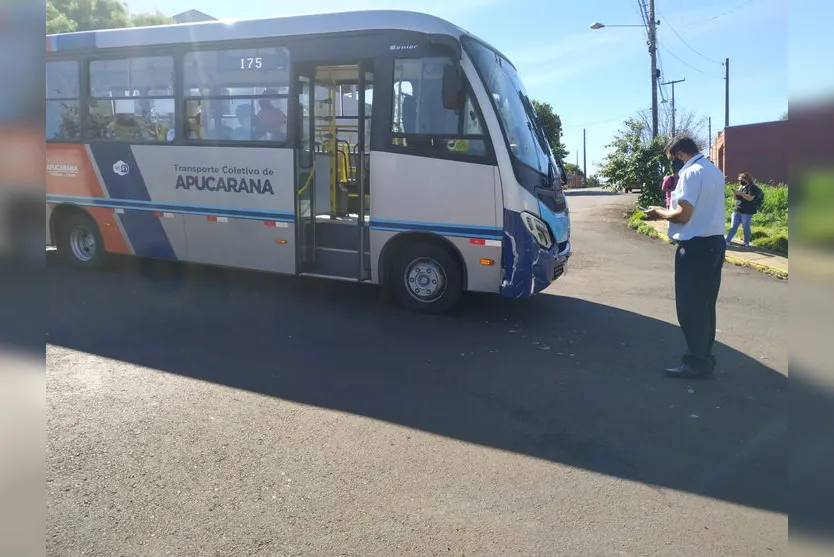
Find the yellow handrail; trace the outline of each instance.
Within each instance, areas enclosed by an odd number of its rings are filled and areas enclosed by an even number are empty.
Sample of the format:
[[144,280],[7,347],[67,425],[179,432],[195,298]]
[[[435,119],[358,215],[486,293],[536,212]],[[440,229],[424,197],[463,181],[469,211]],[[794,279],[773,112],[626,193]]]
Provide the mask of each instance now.
[[306,182],[303,187],[297,191],[299,195],[304,193],[309,187],[312,182],[313,178],[315,174],[315,166],[313,166],[311,171]]

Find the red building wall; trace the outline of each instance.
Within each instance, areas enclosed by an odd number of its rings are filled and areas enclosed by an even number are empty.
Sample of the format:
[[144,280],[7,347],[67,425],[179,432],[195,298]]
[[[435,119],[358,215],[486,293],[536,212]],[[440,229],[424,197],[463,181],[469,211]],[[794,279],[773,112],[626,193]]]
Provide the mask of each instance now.
[[781,120],[754,124],[728,127],[719,134],[712,148],[711,159],[721,168],[727,181],[734,182],[740,172],[750,173],[757,182],[766,183],[788,183],[789,151],[788,120]]
[[572,174],[568,173],[567,176],[568,180],[566,188],[571,189],[577,189],[583,187],[582,180],[582,176],[576,174]]

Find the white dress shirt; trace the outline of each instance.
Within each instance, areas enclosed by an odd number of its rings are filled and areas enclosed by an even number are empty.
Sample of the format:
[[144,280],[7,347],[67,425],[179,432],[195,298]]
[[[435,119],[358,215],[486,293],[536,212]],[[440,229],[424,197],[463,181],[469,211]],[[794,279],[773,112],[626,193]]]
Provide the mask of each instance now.
[[677,209],[681,201],[686,201],[694,207],[690,220],[685,224],[669,222],[668,236],[674,241],[684,241],[696,237],[723,236],[725,231],[725,183],[723,173],[702,155],[696,155],[686,162],[680,171],[678,184],[671,197],[671,210]]

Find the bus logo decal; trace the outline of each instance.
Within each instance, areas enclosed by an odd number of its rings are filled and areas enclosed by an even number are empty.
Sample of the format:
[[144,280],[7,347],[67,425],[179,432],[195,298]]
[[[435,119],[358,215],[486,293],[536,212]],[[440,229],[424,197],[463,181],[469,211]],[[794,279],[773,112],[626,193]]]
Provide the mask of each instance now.
[[119,160],[113,166],[113,172],[120,176],[125,176],[130,172],[130,168],[128,164],[123,161]]
[[59,177],[71,177],[77,175],[79,171],[77,165],[72,163],[52,162],[48,162],[46,168],[46,170],[49,175]]

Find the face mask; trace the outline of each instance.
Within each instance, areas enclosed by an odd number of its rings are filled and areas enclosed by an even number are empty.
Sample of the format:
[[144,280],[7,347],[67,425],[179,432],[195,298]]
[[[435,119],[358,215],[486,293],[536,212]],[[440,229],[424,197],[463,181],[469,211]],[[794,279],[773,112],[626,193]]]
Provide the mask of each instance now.
[[675,173],[679,172],[684,164],[681,160],[676,157],[672,161],[672,168]]

